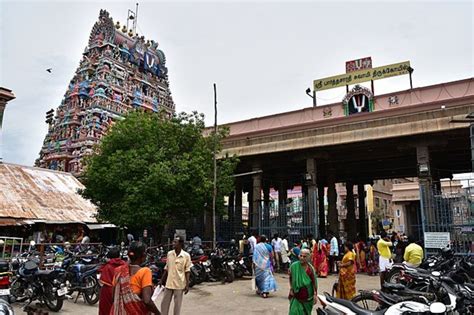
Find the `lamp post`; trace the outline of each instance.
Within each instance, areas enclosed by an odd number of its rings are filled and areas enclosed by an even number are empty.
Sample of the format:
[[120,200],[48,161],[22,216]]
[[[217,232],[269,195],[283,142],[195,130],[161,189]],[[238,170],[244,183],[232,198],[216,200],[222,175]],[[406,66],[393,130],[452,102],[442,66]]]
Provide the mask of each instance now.
[[317,106],[316,101],[316,92],[314,89],[312,93],[311,94],[311,89],[309,88],[306,89],[306,94],[313,99],[313,107],[316,107]]

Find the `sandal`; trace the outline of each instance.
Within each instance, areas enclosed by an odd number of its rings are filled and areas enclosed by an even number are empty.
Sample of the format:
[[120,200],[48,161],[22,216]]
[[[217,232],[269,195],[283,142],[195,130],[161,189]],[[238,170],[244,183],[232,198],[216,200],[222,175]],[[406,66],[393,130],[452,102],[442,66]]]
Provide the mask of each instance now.
[[262,297],[264,298],[268,298],[268,293],[262,293]]

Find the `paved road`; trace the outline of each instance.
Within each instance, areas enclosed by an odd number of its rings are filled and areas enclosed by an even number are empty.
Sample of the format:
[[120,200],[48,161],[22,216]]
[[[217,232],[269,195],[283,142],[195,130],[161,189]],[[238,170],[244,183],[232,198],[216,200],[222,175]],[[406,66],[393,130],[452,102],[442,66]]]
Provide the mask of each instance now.
[[[251,289],[251,283],[250,279],[237,280],[230,284],[212,283],[205,283],[195,286],[184,299],[182,311],[182,315],[220,314],[231,315],[248,315],[246,314],[272,315],[287,314],[288,310],[288,276],[279,274],[276,277],[278,284],[278,291],[270,295],[268,299],[264,299],[256,295]],[[82,315],[99,313],[97,305],[93,306],[87,306],[80,298],[76,304],[70,301],[66,302],[60,314]],[[357,289],[373,289],[379,287],[379,278],[365,275],[357,275]],[[330,292],[336,277],[330,275],[327,279],[318,279],[318,292],[324,292],[325,291]],[[15,310],[18,314],[22,314],[21,308],[17,305]],[[313,313],[316,314],[316,307]]]

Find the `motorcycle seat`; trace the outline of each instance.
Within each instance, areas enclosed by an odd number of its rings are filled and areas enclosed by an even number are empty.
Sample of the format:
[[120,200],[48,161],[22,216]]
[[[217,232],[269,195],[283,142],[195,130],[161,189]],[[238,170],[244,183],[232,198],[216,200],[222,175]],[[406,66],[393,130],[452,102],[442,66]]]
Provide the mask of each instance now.
[[38,270],[36,274],[36,275],[41,276],[47,276],[52,272],[54,271],[52,270]]
[[383,285],[383,286],[385,289],[396,290],[404,290],[405,288],[406,287],[402,284],[396,283],[397,284],[385,282]]
[[82,265],[80,268],[80,272],[84,272],[97,268],[97,265]]
[[341,299],[334,297],[333,297],[328,294],[326,294],[326,298],[328,302],[332,303],[336,303],[341,305],[349,309],[359,315],[380,315],[384,314],[386,310],[375,311],[371,311],[358,306],[358,305],[348,300]]

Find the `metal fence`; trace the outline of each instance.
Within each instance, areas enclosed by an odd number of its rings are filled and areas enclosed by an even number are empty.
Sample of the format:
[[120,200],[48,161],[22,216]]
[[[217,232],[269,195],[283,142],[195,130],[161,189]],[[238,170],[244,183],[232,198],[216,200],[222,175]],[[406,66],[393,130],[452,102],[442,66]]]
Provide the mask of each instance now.
[[[473,255],[472,249],[474,240],[474,187],[470,187],[470,182],[466,188],[458,188],[453,190],[445,188],[441,190],[435,187],[420,186],[420,191],[421,223],[419,228],[421,236],[426,232],[445,232],[449,233],[451,242],[450,246],[455,250],[457,254],[466,255]],[[427,248],[427,254],[436,252],[438,250]]]
[[252,215],[250,220],[252,224],[249,231],[257,231],[259,235],[266,235],[269,239],[277,232],[280,236],[288,234],[288,240],[293,241],[300,240],[310,234],[317,235],[316,227],[317,213],[314,209],[310,209],[306,197],[299,197],[297,198],[292,198],[290,202],[285,203],[269,202],[266,206],[263,201],[257,210]]

